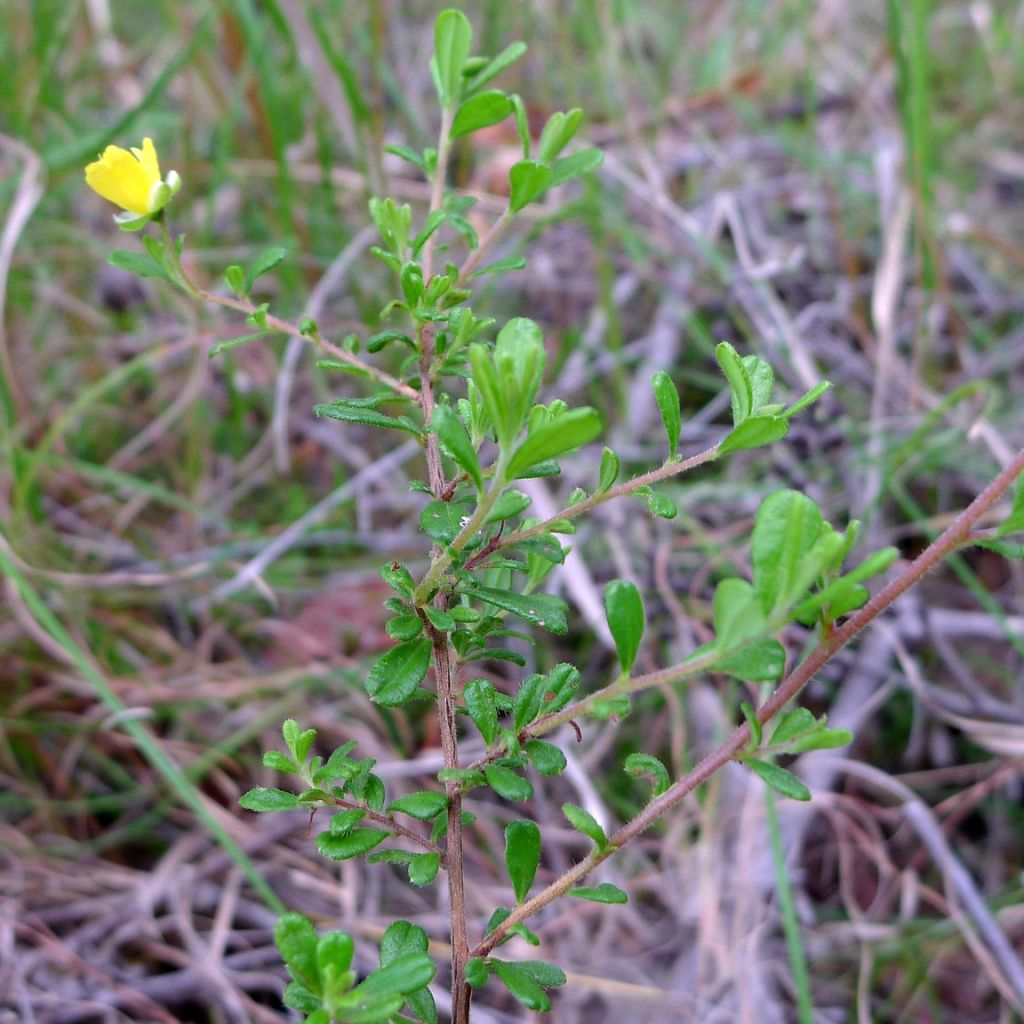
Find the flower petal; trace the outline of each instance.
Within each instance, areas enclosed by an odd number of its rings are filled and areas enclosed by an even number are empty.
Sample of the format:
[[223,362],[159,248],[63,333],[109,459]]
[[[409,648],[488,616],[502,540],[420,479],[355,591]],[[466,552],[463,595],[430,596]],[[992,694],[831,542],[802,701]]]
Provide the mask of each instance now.
[[141,151],[133,147],[132,151],[138,160],[151,186],[161,178],[158,159],[154,144],[150,138],[146,137],[143,142]]
[[149,196],[151,183],[144,170],[140,160],[124,149],[111,145],[106,148],[99,160],[88,165],[85,170],[86,181],[99,195],[126,210],[140,214],[149,213]]

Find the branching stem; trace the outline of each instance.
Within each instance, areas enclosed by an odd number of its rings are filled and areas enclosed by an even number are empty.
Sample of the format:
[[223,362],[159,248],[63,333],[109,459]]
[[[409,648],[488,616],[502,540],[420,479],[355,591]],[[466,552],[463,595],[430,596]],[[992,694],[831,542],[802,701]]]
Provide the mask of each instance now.
[[[391,375],[317,335],[304,334],[299,325],[270,313],[265,313],[267,326],[280,333],[298,338],[318,347],[333,358],[350,366],[389,388],[397,394],[414,401],[419,397],[417,391]],[[165,219],[161,218],[158,223],[164,240],[165,250],[171,260],[180,279],[179,283],[196,299],[251,315],[258,312],[258,307],[250,301],[213,293],[202,288],[192,281],[182,265]]]
[[[1023,449],[931,545],[900,574],[824,640],[777,688],[756,711],[757,720],[764,724],[781,711],[831,658],[907,590],[956,549],[981,517],[1006,491],[1024,470],[1024,453]],[[750,741],[750,727],[745,723],[736,728],[729,738],[613,835],[605,849],[593,851],[538,894],[515,909],[508,918],[471,952],[473,957],[486,956],[507,936],[511,928],[524,921],[571,888],[624,845],[644,832],[744,749]]]
[[[549,519],[529,528],[508,534],[488,553],[507,547],[547,532],[560,520],[572,520],[613,499],[631,494],[641,488],[678,475],[717,458],[718,449],[716,445],[686,459],[667,463],[653,470],[617,485],[602,493],[594,495],[562,510]],[[472,568],[475,563],[471,559],[465,568]]]

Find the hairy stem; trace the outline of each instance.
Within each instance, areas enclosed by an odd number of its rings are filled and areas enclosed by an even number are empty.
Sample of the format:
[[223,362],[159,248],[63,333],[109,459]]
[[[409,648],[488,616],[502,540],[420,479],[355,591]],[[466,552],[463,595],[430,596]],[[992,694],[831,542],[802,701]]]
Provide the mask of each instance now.
[[[1024,469],[1023,449],[934,542],[900,574],[832,633],[788,676],[756,711],[757,720],[764,724],[781,711],[831,658],[907,590],[957,548],[982,516],[1005,492]],[[644,832],[744,749],[750,741],[750,726],[745,723],[736,728],[729,738],[613,835],[604,850],[595,850],[531,899],[515,909],[509,917],[472,951],[472,956],[485,956],[506,937],[513,926],[524,921],[566,892],[621,847]]]
[[485,255],[490,251],[512,219],[513,215],[511,209],[507,208],[493,224],[481,240],[477,248],[467,259],[460,272],[455,287],[461,287],[467,283]]
[[[465,980],[465,969],[469,954],[464,885],[461,791],[458,782],[451,780],[445,784],[448,799],[446,852],[452,956],[451,961],[452,1024],[469,1024],[470,989]],[[436,679],[437,709],[445,769],[458,769],[459,763],[456,711],[457,683],[453,655],[447,635],[434,629],[424,615],[424,621],[432,645]],[[435,409],[434,332],[431,324],[417,330],[420,349],[420,391],[418,397],[425,425],[429,426]],[[429,212],[442,209],[454,108],[443,111]],[[435,499],[442,500],[447,491],[437,435],[431,432],[426,435],[425,450],[429,485]],[[430,279],[436,231],[425,244],[422,256],[423,279]],[[413,601],[421,608],[429,601],[433,588],[426,591],[420,586]],[[442,561],[446,555],[435,545],[432,555],[432,567]],[[440,592],[434,598],[434,606],[443,610],[448,600]]]
[[[266,313],[266,324],[274,330],[288,336],[299,338],[319,348],[333,358],[354,368],[389,388],[397,394],[410,399],[418,399],[417,391],[391,375],[324,339],[317,334],[312,336],[303,333],[299,325],[274,315]],[[158,223],[165,245],[165,250],[172,261],[182,286],[196,299],[252,315],[258,311],[258,307],[250,301],[216,294],[201,288],[192,281],[181,263],[166,221],[161,218]]]
[[337,797],[332,797],[332,805],[343,808],[363,811],[365,820],[370,821],[382,828],[392,831],[396,836],[400,836],[418,845],[428,852],[440,854],[441,859],[441,866],[446,867],[446,858],[445,853],[439,845],[420,835],[396,821],[393,815],[373,811],[362,803]]
[[[449,889],[451,938],[452,942],[452,1021],[468,1022],[469,988],[465,980],[465,968],[469,955],[469,949],[466,919],[462,833],[462,798],[458,781],[450,780],[445,784],[448,801],[447,818],[446,862]],[[435,665],[441,745],[446,769],[459,768],[459,759],[457,741],[455,686],[451,652],[446,635],[430,628]]]
[[[552,517],[532,527],[511,533],[502,538],[487,554],[549,531],[552,525],[561,520],[572,520],[613,499],[631,494],[642,487],[673,477],[715,459],[719,453],[716,445],[686,459],[667,463],[655,469],[586,499],[557,513]],[[471,559],[466,568],[472,568],[475,562]]]
[[[443,111],[437,150],[437,162],[433,181],[429,213],[442,208],[451,138],[450,134],[455,112],[454,105]],[[437,232],[435,231],[427,240],[424,245],[421,262],[424,281],[429,281],[432,270],[433,253]]]

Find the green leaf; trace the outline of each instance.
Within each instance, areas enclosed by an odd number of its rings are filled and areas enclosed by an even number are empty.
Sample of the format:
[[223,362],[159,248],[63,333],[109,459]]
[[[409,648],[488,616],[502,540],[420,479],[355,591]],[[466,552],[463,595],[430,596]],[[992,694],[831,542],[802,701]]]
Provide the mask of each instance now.
[[384,582],[402,596],[406,598],[411,598],[415,588],[415,582],[409,570],[398,562],[391,562],[380,567],[379,574]]
[[488,275],[504,273],[510,271],[522,269],[526,267],[528,261],[523,257],[507,257],[488,264],[474,271],[471,276],[475,278]]
[[244,293],[249,295],[257,278],[278,266],[287,257],[288,251],[285,247],[273,247],[260,255],[257,259],[252,262],[245,272],[244,283]]
[[770,364],[763,359],[755,355],[742,356],[742,364],[751,388],[752,403],[751,414],[758,413],[759,411],[772,412],[781,410],[781,404],[769,411],[774,385],[774,372]]
[[531,504],[532,499],[527,495],[517,490],[509,490],[502,493],[497,500],[485,520],[488,523],[503,521],[512,518],[521,513]]
[[285,1006],[309,1014],[306,1018],[307,1024],[331,1024],[322,1008],[322,999],[300,983],[293,981],[287,984],[282,998]]
[[298,722],[293,719],[287,719],[282,725],[282,735],[288,748],[297,763],[301,763],[305,761],[317,734],[315,729],[302,729]]
[[[386,930],[381,940],[380,953],[380,962],[382,967],[386,967],[400,958],[412,954],[426,954],[430,945],[426,932],[419,926],[403,920],[392,922]],[[426,987],[406,994],[410,1007],[424,1024],[437,1024],[437,1012],[435,1002]],[[427,864],[415,870],[419,876],[425,877]],[[423,858],[437,857],[435,854],[424,854]],[[413,870],[410,866],[410,878],[413,874]]]
[[522,801],[530,799],[533,794],[533,788],[530,782],[508,767],[496,764],[491,764],[484,767],[483,772],[487,783],[499,796],[512,801]]
[[320,937],[317,944],[316,955],[320,976],[325,978],[329,976],[329,972],[334,972],[335,977],[342,975],[349,970],[354,954],[354,945],[351,935],[341,931],[329,931]]
[[533,721],[541,714],[545,695],[547,691],[547,681],[545,677],[538,674],[532,674],[523,681],[516,695],[514,706],[514,727],[517,732]]
[[369,854],[366,858],[367,864],[385,863],[395,865],[405,866],[409,864],[417,854],[405,850],[388,849]]
[[465,83],[463,88],[465,95],[471,95],[491,81],[512,64],[521,58],[528,51],[525,43],[518,41],[510,44],[471,76]]
[[751,556],[754,572],[754,588],[765,616],[770,617],[775,608],[784,608],[800,597],[820,571],[820,565],[815,564],[808,558],[817,541],[823,525],[823,518],[816,504],[808,497],[797,491],[783,490],[768,496],[762,503],[757,513],[752,539]]
[[246,295],[244,283],[244,274],[241,267],[237,265],[229,265],[225,271],[225,281],[237,297],[244,298]]
[[413,856],[408,865],[408,873],[410,882],[417,887],[423,887],[433,882],[438,873],[440,865],[440,853],[433,852]]
[[420,526],[433,540],[442,545],[450,544],[460,532],[462,528],[462,520],[468,508],[463,502],[435,500],[427,504],[422,511],[419,518]]
[[591,441],[601,433],[601,420],[596,410],[590,406],[567,411],[534,428],[528,429],[526,438],[515,451],[508,469],[509,478],[513,478],[538,463],[564,455]]
[[565,770],[567,762],[564,753],[556,746],[538,739],[530,739],[524,745],[524,749],[534,769],[540,774],[548,776],[556,776]]
[[565,803],[562,808],[564,815],[573,827],[593,840],[599,850],[603,851],[608,845],[607,837],[602,827],[592,815],[584,809],[572,803]]
[[488,964],[490,971],[502,981],[514,997],[523,1005],[529,1009],[541,1012],[548,1012],[551,1008],[551,1002],[541,985],[522,968],[521,964],[502,961],[491,958]]
[[509,208],[513,213],[518,212],[542,195],[552,183],[552,170],[545,165],[531,160],[522,160],[511,167],[509,174],[510,191]]
[[436,969],[428,954],[421,952],[409,952],[399,956],[368,976],[354,991],[363,996],[391,995],[395,994],[404,996],[423,988],[433,979]]
[[565,973],[556,966],[543,961],[533,960],[516,961],[517,966],[531,977],[539,984],[545,988],[560,987],[565,985],[567,981]]
[[745,420],[731,432],[718,446],[718,454],[723,455],[736,451],[750,449],[767,445],[784,438],[788,432],[788,421],[784,416],[774,415],[757,415]]
[[731,675],[742,680],[750,682],[776,682],[781,678],[785,668],[785,650],[778,641],[770,637],[763,637],[749,643],[743,648],[715,663],[713,670]]
[[365,341],[365,350],[370,353],[376,353],[381,351],[391,343],[398,342],[411,349],[415,349],[415,344],[409,336],[402,332],[394,330],[385,330],[374,334]]
[[818,723],[814,716],[807,708],[797,707],[786,711],[770,734],[769,745],[783,744],[801,734],[819,728]]
[[544,685],[541,691],[542,702],[541,709],[546,714],[561,710],[569,704],[575,694],[581,680],[581,674],[572,664],[560,663],[550,670],[544,678]]
[[470,22],[461,11],[449,8],[440,13],[435,22],[435,50],[432,69],[436,74],[435,82],[442,107],[450,110],[457,103],[461,93],[463,66],[470,54],[473,32]]
[[[344,1024],[386,1024],[394,1019],[394,1015],[400,1010],[405,1000],[399,995],[390,996],[380,995],[375,997],[369,1002],[362,1001],[357,1008],[344,1008]],[[330,1018],[325,1014],[321,1021],[315,1021],[316,1013],[307,1018],[306,1024],[330,1024]],[[347,998],[359,998],[351,995]]]
[[782,795],[796,800],[807,801],[811,800],[811,793],[803,782],[795,775],[777,765],[751,758],[744,758],[743,761],[772,789]]
[[310,921],[298,913],[288,912],[281,916],[275,924],[274,933],[275,943],[292,976],[299,982],[309,988],[318,988],[318,975],[316,953],[318,938],[316,930]]
[[516,905],[523,903],[535,878],[541,855],[541,832],[533,821],[521,820],[512,822],[505,828],[505,862],[515,896]]
[[670,458],[674,458],[677,452],[681,428],[681,411],[679,394],[675,385],[667,373],[659,370],[654,375],[652,379],[652,386],[656,400],[667,435]]
[[641,753],[632,753],[627,756],[624,765],[624,770],[634,778],[647,777],[653,786],[653,795],[658,796],[665,792],[670,786],[670,776],[663,763],[657,758],[652,755]]
[[437,405],[434,410],[431,420],[431,426],[446,451],[461,468],[467,472],[479,491],[483,491],[483,479],[477,454],[460,417],[449,405]]
[[[422,227],[411,243],[411,252],[413,257],[417,257],[428,239],[432,236],[445,220],[447,215],[443,209],[437,209],[430,212],[426,218]],[[420,289],[417,285],[413,285],[413,290],[417,295]],[[440,287],[443,283],[441,277],[435,279]],[[422,275],[420,274],[418,282],[422,283]],[[371,351],[368,341],[366,351]],[[415,345],[411,346],[415,351]]]
[[577,887],[569,890],[569,895],[579,898],[595,902],[607,904],[626,904],[629,896],[621,889],[610,883],[602,883],[593,887]]
[[751,413],[753,406],[753,394],[750,380],[739,355],[731,344],[723,341],[716,346],[715,356],[730,386],[733,422],[735,427],[740,426]]
[[647,510],[652,516],[669,520],[675,518],[678,513],[678,510],[674,502],[666,495],[652,491],[646,495]]
[[387,831],[374,828],[357,828],[340,835],[330,832],[324,832],[317,836],[316,845],[319,852],[328,859],[339,861],[353,858],[367,853],[390,835]]
[[638,652],[645,628],[645,613],[641,597],[637,588],[632,582],[624,580],[614,580],[607,584],[604,593],[604,599],[607,621],[615,643],[623,676],[629,676]]
[[415,166],[426,175],[429,176],[427,165],[422,154],[419,153],[404,145],[398,144],[392,144],[384,147],[385,152],[393,154],[405,160]]
[[489,972],[486,960],[484,958],[476,957],[467,961],[465,969],[465,977],[467,984],[474,988],[480,988],[485,985],[489,976]]
[[173,284],[174,282],[171,276],[164,266],[149,256],[141,253],[129,250],[116,249],[108,255],[107,260],[109,265],[129,272],[141,277],[162,279]]
[[617,479],[620,471],[620,460],[616,453],[609,447],[604,447],[600,464],[597,494],[602,495],[612,487]]
[[367,425],[401,430],[420,438],[422,433],[421,428],[410,419],[390,417],[376,410],[342,399],[327,403],[316,404],[313,408],[313,414],[319,417],[330,418],[341,422]]
[[265,336],[270,332],[264,330],[260,330],[255,332],[245,335],[223,340],[212,345],[208,352],[208,357],[212,358],[221,352],[227,350],[234,348]]
[[1024,531],[1024,476],[1020,476],[1017,480],[1014,490],[1010,514],[995,530],[995,537],[1002,537],[1008,534]]
[[552,595],[524,595],[488,587],[474,585],[465,587],[468,595],[485,603],[515,614],[525,621],[543,628],[557,635],[565,635],[568,630],[566,617],[567,605],[562,599]]
[[373,701],[384,706],[395,707],[405,703],[410,699],[426,675],[431,657],[431,643],[425,636],[398,645],[379,658],[370,671],[366,683],[366,689]]
[[828,606],[830,621],[846,611],[861,606],[864,588],[859,586],[861,581],[884,571],[899,557],[899,550],[894,547],[888,547],[874,553],[848,573],[834,580],[799,604],[794,608],[791,617],[801,621],[806,621],[822,608]]
[[389,925],[382,936],[380,946],[380,963],[383,968],[403,956],[413,953],[428,953],[429,941],[427,934],[423,928],[404,920],[396,920]]
[[528,159],[530,154],[531,138],[528,115],[524,104],[519,94],[511,94],[510,98],[514,107],[517,131],[521,142],[524,158]]
[[275,788],[268,788],[258,787],[248,791],[239,799],[239,805],[244,809],[256,812],[267,812],[291,810],[300,806],[297,795]]
[[411,993],[407,997],[409,1007],[423,1024],[437,1024],[438,1020],[437,1007],[433,996],[427,987]]
[[299,774],[298,768],[292,759],[279,751],[272,751],[274,750],[263,753],[262,762],[264,766],[283,773],[292,774]]
[[854,736],[850,730],[843,728],[833,729],[825,728],[795,740],[790,747],[792,753],[797,754],[818,749],[834,749],[846,746],[853,742]]
[[406,641],[413,640],[421,634],[423,629],[423,622],[417,615],[409,613],[392,618],[386,622],[385,628],[389,636],[396,641]]
[[762,726],[753,707],[749,702],[743,701],[740,706],[745,719],[749,727],[751,738],[749,748],[756,748],[760,746],[762,737]]
[[512,102],[506,94],[499,90],[490,90],[477,93],[463,103],[456,114],[451,131],[451,138],[456,139],[480,129],[499,123],[513,112]]
[[495,700],[495,687],[488,679],[477,678],[466,683],[463,694],[467,710],[488,748],[494,744],[498,734],[498,715]]
[[794,403],[781,414],[784,418],[788,419],[815,402],[832,387],[830,382],[825,381],[818,384],[806,392]]
[[389,813],[403,813],[411,816],[419,820],[429,820],[446,809],[447,805],[447,796],[443,793],[432,791],[422,791],[400,797],[390,803],[387,809]]
[[432,626],[440,632],[453,632],[457,627],[457,623],[454,617],[447,611],[432,607],[427,607],[425,611],[427,618]]
[[566,112],[557,112],[551,115],[545,125],[538,143],[538,160],[543,163],[548,164],[552,163],[574,136],[582,119],[582,111],[579,107]]
[[552,188],[566,183],[594,170],[602,164],[604,155],[601,150],[594,148],[588,148],[579,151],[557,160],[552,167],[552,177],[548,187]]
[[[539,945],[540,939],[522,923],[518,923],[511,926],[502,942],[514,935],[518,935],[533,946]],[[511,911],[507,908],[499,907],[492,914],[485,928],[485,934],[489,936],[509,918]]]
[[351,808],[331,815],[328,829],[331,834],[337,836],[342,836],[351,832],[365,816],[367,812],[362,808]]
[[725,653],[762,633],[765,627],[765,618],[761,610],[759,601],[752,585],[746,581],[738,578],[730,578],[720,581],[716,586],[713,599],[715,646]]

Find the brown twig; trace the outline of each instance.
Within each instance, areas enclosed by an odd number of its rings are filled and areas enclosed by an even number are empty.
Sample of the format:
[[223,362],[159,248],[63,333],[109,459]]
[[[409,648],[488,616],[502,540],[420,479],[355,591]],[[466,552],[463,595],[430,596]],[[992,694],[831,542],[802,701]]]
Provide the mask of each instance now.
[[[717,458],[719,445],[715,445],[689,458],[667,463],[653,470],[617,485],[602,493],[594,495],[562,510],[552,517],[532,527],[509,534],[497,546],[495,550],[512,545],[547,532],[560,520],[572,520],[608,501],[631,494],[642,487],[673,477]],[[469,568],[473,565],[472,559],[465,568]]]
[[[833,631],[778,687],[756,711],[757,721],[766,723],[803,689],[820,668],[908,589],[957,548],[983,514],[994,504],[1024,470],[1024,453],[1023,449],[931,545],[901,573],[844,623]],[[472,957],[485,956],[507,936],[511,928],[527,919],[568,890],[624,845],[641,834],[726,764],[750,742],[750,727],[745,723],[735,729],[728,739],[613,835],[604,849],[594,851],[534,897],[515,909],[506,920],[472,951]]]
[[441,858],[441,866],[446,868],[446,855],[439,845],[434,843],[397,822],[393,815],[373,811],[362,804],[337,797],[332,797],[333,805],[344,808],[363,811],[366,819],[420,846],[429,852],[439,854]]

